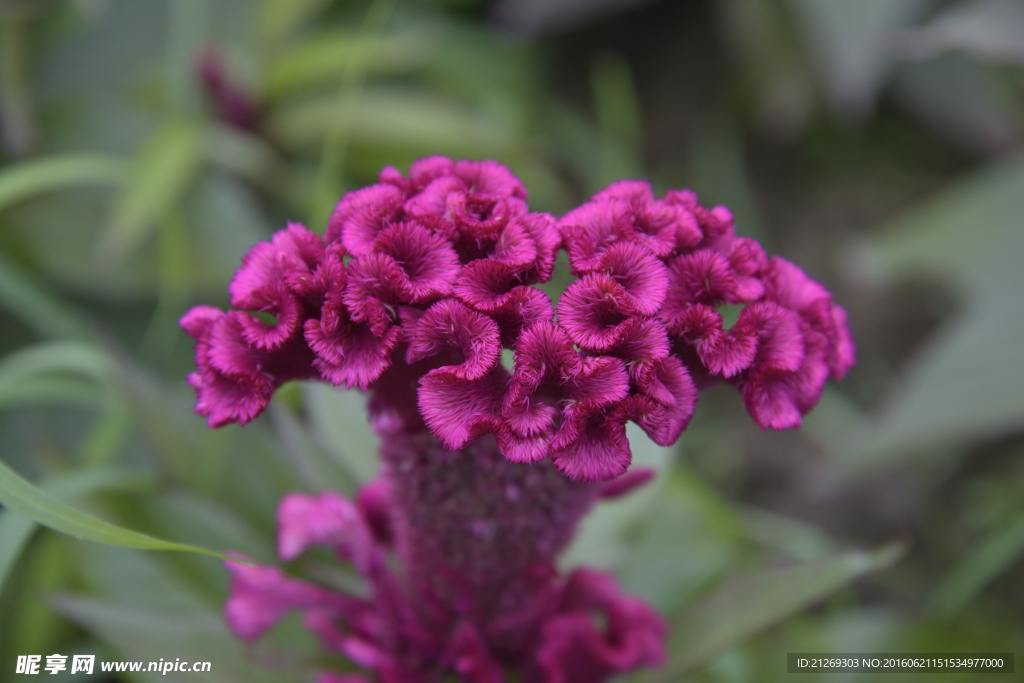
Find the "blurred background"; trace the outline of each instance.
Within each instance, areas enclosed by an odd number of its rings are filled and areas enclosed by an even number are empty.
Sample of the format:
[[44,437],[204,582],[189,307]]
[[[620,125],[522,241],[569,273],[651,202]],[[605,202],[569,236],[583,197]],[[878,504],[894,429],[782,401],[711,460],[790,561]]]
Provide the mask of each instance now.
[[[730,389],[707,393],[678,447],[668,452],[632,435],[636,460],[662,469],[658,483],[631,499],[606,505],[591,518],[565,560],[608,568],[673,623],[669,669],[633,680],[744,683],[786,679],[786,652],[1013,652],[1024,655],[1024,2],[1016,0],[186,0],[0,0],[0,454],[7,465],[56,498],[124,527],[272,561],[274,506],[287,490],[352,490],[375,473],[374,440],[362,422],[360,396],[313,385],[288,385],[255,424],[212,431],[191,410],[191,341],[177,329],[177,318],[193,303],[227,306],[226,284],[248,247],[295,219],[320,232],[341,193],[374,181],[378,169],[432,154],[502,160],[525,181],[533,209],[562,213],[615,179],[646,176],[657,191],[690,186],[706,205],[725,204],[736,214],[738,231],[802,266],[848,308],[859,351],[857,367],[827,393],[799,432],[761,433]],[[228,579],[217,561],[193,555],[141,552],[79,542],[0,509],[0,681],[12,678],[17,654],[94,653],[101,659],[209,659],[217,681],[305,680],[323,661],[291,621],[254,649],[235,643],[219,620]],[[828,682],[931,679],[926,675],[822,675]],[[946,683],[990,680],[992,674],[943,674]]]

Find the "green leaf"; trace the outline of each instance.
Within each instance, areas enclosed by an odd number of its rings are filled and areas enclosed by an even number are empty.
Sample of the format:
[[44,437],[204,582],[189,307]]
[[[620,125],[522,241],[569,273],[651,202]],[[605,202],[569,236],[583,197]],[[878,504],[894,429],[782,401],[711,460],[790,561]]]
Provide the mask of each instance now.
[[[59,596],[53,600],[56,609],[66,617],[94,633],[113,648],[124,659],[143,661],[173,660],[176,656],[193,661],[211,661],[211,672],[202,674],[188,674],[188,679],[232,683],[241,681],[297,683],[307,678],[290,672],[264,666],[252,661],[252,653],[246,650],[245,645],[229,633],[220,615],[213,611],[191,615],[169,615],[164,611],[136,609],[79,597]],[[142,679],[149,680],[186,681],[186,676],[172,676]]]
[[854,3],[843,0],[789,0],[789,4],[799,24],[832,106],[841,113],[860,114],[871,107],[888,71],[891,60],[887,48],[896,31],[916,16],[925,4],[927,0],[860,0]]
[[869,424],[850,424],[845,434],[836,434],[828,441],[855,470],[905,454],[926,454],[1015,431],[1024,421],[1024,313],[1024,269],[1020,269],[1020,254],[1024,253],[1024,231],[1020,227],[1020,216],[1024,214],[1024,156],[1020,156],[974,175],[889,227],[865,255],[865,268],[890,281],[913,276],[930,278],[936,287],[952,288],[962,301],[959,315],[947,321],[909,363]]
[[84,155],[65,155],[22,162],[11,166],[0,172],[0,211],[21,201],[52,191],[81,185],[96,184],[119,184],[124,177],[128,165],[123,160],[110,156]]
[[257,38],[269,42],[275,42],[286,37],[306,22],[321,12],[330,4],[330,0],[263,0],[256,15],[254,28]]
[[1012,78],[991,66],[961,55],[945,55],[936,59],[906,63],[895,73],[891,83],[892,99],[943,139],[974,157],[995,157],[1012,148],[1020,134],[1023,109]]
[[509,131],[478,111],[458,105],[425,92],[408,89],[368,88],[348,113],[338,109],[336,96],[314,98],[278,107],[269,119],[268,126],[277,138],[290,147],[318,149],[322,146],[326,132],[341,117],[348,116],[348,134],[354,145],[402,151],[403,157],[417,154],[442,153],[451,155],[476,157],[494,155],[504,157],[519,142]]
[[32,281],[0,255],[0,305],[21,320],[40,336],[61,338],[86,336],[86,331],[77,313],[70,309],[62,302],[37,287]]
[[54,373],[78,375],[99,384],[107,383],[109,376],[109,365],[106,355],[92,345],[76,342],[49,342],[31,346],[8,355],[0,363],[0,405],[17,403],[26,380]]
[[668,646],[670,660],[663,669],[638,679],[649,683],[675,681],[745,641],[775,623],[827,597],[865,575],[888,568],[903,555],[903,545],[891,545],[872,552],[852,551],[825,560],[779,568],[767,568],[731,581],[674,620]]
[[99,248],[101,253],[115,259],[121,258],[137,246],[145,238],[157,219],[161,217],[179,201],[187,187],[201,168],[203,131],[199,124],[177,120],[168,123],[159,128],[142,147],[132,165],[131,172],[115,204],[110,227]]
[[1024,232],[1020,228],[1019,218],[1024,210],[1024,155],[1018,155],[1001,163],[991,165],[948,188],[933,199],[919,206],[879,232],[881,236],[868,255],[881,274],[893,279],[914,275],[930,275],[963,288],[963,294],[978,295],[1002,282],[1007,274],[1020,274],[1020,256],[1024,243]]
[[380,37],[368,36],[348,29],[332,30],[304,39],[269,65],[264,77],[263,93],[272,100],[317,86],[336,84],[342,77],[346,68],[353,62],[363,62],[368,75],[392,75],[406,72],[422,64],[430,55],[438,41],[437,32],[427,27],[417,27],[393,35]]
[[[123,490],[136,490],[148,486],[150,479],[143,475],[116,469],[89,469],[53,476],[44,481],[40,486],[41,491],[54,496],[67,499],[83,498],[100,491]],[[5,510],[0,513],[0,593],[10,571],[31,537],[37,525],[30,519],[11,510]]]
[[[184,580],[179,571],[167,561],[172,558],[150,553],[138,553],[88,545],[81,554],[82,570],[94,595],[89,598],[59,595],[53,602],[56,610],[107,644],[124,660],[153,661],[177,657],[213,662],[211,672],[202,676],[190,675],[190,680],[217,681],[228,683],[296,680],[292,673],[296,667],[295,657],[318,647],[315,640],[298,628],[297,620],[290,621],[298,632],[296,640],[283,640],[281,630],[290,624],[282,624],[264,637],[258,645],[246,644],[229,632],[221,613],[225,592],[222,584],[212,599]],[[218,567],[225,585],[228,573]],[[151,680],[170,680],[173,674],[165,678],[156,676]]]
[[[603,502],[581,520],[580,527],[561,560],[563,566],[587,565],[607,568],[618,567],[631,556],[631,549],[626,542],[635,526],[652,524],[652,513],[661,508],[666,486],[666,477],[659,476],[639,490],[617,499]],[[632,466],[650,468],[662,474],[672,464],[674,449],[658,446],[635,424],[631,423],[626,426],[633,457]]]
[[4,463],[0,462],[0,503],[39,524],[83,540],[129,548],[189,552],[208,555],[222,559],[234,559],[215,551],[194,546],[167,541],[119,527],[77,510],[52,497],[18,475]]
[[320,446],[336,459],[357,482],[363,483],[377,476],[379,464],[378,455],[380,440],[370,430],[366,418],[366,398],[360,392],[342,391],[325,384],[308,383],[302,386],[306,407],[310,414],[313,433]]
[[932,601],[932,610],[937,614],[946,618],[954,616],[970,603],[986,585],[1012,565],[1024,552],[1024,515],[990,534],[975,549],[965,554],[954,570],[939,586]]
[[312,442],[307,431],[290,409],[279,400],[271,404],[269,414],[291,466],[307,490],[317,492],[328,490],[335,491],[350,495],[355,493],[356,483],[347,468],[341,468],[325,451]]
[[1020,64],[1024,61],[1024,6],[1017,0],[972,0],[956,3],[946,8],[924,25],[903,35],[896,45],[917,59],[932,58],[945,51],[964,51],[970,53],[984,61],[1003,61]]

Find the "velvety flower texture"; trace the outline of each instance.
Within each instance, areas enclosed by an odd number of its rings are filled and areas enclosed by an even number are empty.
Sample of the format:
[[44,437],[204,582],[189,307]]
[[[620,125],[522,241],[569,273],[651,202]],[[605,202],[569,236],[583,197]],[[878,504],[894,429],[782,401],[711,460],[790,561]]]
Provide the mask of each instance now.
[[[200,306],[186,313],[180,324],[196,341],[196,409],[213,427],[250,421],[266,408],[276,387],[291,379],[317,379],[368,392],[371,425],[382,437],[383,476],[351,502],[333,494],[288,497],[279,508],[279,557],[290,562],[312,544],[329,545],[367,579],[372,597],[350,597],[285,576],[278,569],[232,565],[233,587],[227,610],[229,624],[243,638],[255,638],[290,610],[301,610],[308,629],[384,683],[434,682],[453,672],[468,681],[499,682],[512,670],[524,681],[595,683],[632,668],[659,663],[664,626],[652,609],[619,594],[611,578],[582,568],[562,578],[553,567],[583,514],[602,496],[621,494],[649,476],[633,470],[625,426],[632,419],[659,445],[674,444],[693,416],[699,387],[725,381],[738,389],[750,414],[763,429],[794,428],[818,401],[827,377],[841,378],[854,362],[854,349],[843,310],[825,289],[785,259],[768,258],[757,241],[736,236],[730,212],[721,207],[707,210],[690,191],[672,191],[658,200],[645,181],[618,181],[560,219],[528,210],[524,185],[500,163],[430,157],[414,163],[407,176],[386,168],[376,184],[343,196],[322,238],[295,223],[250,250],[229,286],[233,311]],[[536,285],[550,279],[563,248],[574,278],[556,304]],[[368,680],[356,675],[326,674],[323,682]],[[723,323],[724,307],[740,307],[734,325]],[[502,363],[503,349],[515,352],[511,370]]]
[[304,626],[330,651],[337,652],[375,675],[322,673],[317,682],[434,683],[453,673],[471,683],[503,683],[511,670],[522,680],[549,683],[595,683],[637,666],[659,664],[664,658],[665,623],[649,606],[621,594],[610,575],[581,568],[562,578],[554,567],[555,556],[570,540],[577,521],[596,500],[623,493],[617,486],[573,483],[547,462],[525,468],[502,459],[491,436],[481,439],[462,451],[447,451],[428,433],[409,438],[385,438],[383,450],[388,476],[363,487],[353,501],[331,492],[315,495],[291,494],[282,501],[278,511],[278,555],[284,562],[297,558],[313,545],[327,546],[364,576],[369,595],[349,596],[284,574],[277,568],[227,563],[233,581],[225,612],[231,630],[246,640],[254,640],[291,611],[301,612]]
[[[196,341],[197,371],[188,379],[197,391],[197,409],[213,427],[254,419],[284,380],[315,378],[380,396],[411,382],[417,403],[388,401],[388,413],[411,433],[426,428],[449,449],[458,450],[485,434],[493,434],[503,455],[513,463],[531,463],[549,458],[560,471],[577,481],[609,480],[625,472],[631,459],[624,424],[633,419],[661,446],[674,443],[693,415],[698,386],[725,380],[738,388],[751,415],[763,429],[795,428],[818,400],[827,377],[841,378],[854,362],[854,351],[843,308],[796,266],[778,257],[769,259],[756,241],[736,236],[730,212],[723,208],[704,209],[691,191],[672,191],[658,200],[644,181],[620,181],[560,219],[528,211],[525,187],[504,167],[492,161],[457,161],[434,156],[414,163],[407,178],[390,168],[383,171],[378,184],[348,194],[339,202],[322,239],[296,223],[249,251],[229,288],[233,312],[197,307],[182,318],[182,326]],[[576,277],[555,306],[536,285],[549,279],[562,246]],[[742,305],[736,324],[725,329],[721,308]],[[509,373],[500,362],[502,348],[515,350],[515,366]]]

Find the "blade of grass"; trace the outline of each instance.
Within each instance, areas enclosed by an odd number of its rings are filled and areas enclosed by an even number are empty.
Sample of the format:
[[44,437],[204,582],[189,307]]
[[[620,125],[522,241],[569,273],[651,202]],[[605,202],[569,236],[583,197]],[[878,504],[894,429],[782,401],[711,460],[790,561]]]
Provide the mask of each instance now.
[[901,557],[905,549],[898,543],[873,551],[856,550],[822,560],[785,567],[763,569],[731,581],[675,619],[668,645],[670,660],[662,670],[636,678],[645,683],[666,683],[676,681],[775,623],[829,596],[863,576],[889,567]]
[[0,463],[0,503],[39,524],[82,540],[128,548],[188,552],[206,555],[227,560],[236,560],[219,552],[191,545],[168,541],[120,527],[77,510],[58,500],[21,477],[4,463]]
[[159,220],[158,236],[159,244],[159,279],[157,301],[149,324],[144,334],[141,349],[144,356],[157,359],[169,357],[182,336],[178,329],[177,319],[187,307],[189,302],[190,268],[190,255],[187,224],[179,211],[171,211]]
[[57,299],[40,289],[4,258],[0,255],[0,306],[22,321],[37,334],[44,337],[66,338],[87,336],[87,330],[79,315]]
[[110,227],[98,246],[98,252],[108,258],[116,260],[124,257],[147,237],[153,225],[174,207],[201,168],[203,156],[202,149],[204,136],[202,128],[194,122],[183,120],[171,120],[159,127],[142,147],[132,164],[131,172],[115,204]]
[[967,553],[949,576],[941,583],[934,596],[931,606],[933,613],[946,618],[953,617],[971,602],[984,588],[990,582],[1016,561],[1024,552],[1024,516],[1020,516],[1007,525],[999,528],[986,537],[973,552]]
[[[328,126],[325,138],[323,154],[314,187],[311,222],[314,230],[321,226],[325,226],[336,199],[349,141],[353,116],[359,101],[366,75],[369,51],[355,53],[345,70],[336,99],[335,109],[337,113]],[[373,0],[367,12],[359,35],[364,40],[378,40],[394,9],[397,0]]]
[[111,156],[82,154],[78,155],[64,155],[21,162],[11,166],[0,173],[0,211],[27,199],[56,190],[82,185],[101,184],[119,184],[124,178],[127,165],[122,159]]
[[96,384],[103,385],[109,381],[110,367],[104,354],[91,345],[77,342],[46,342],[21,349],[5,357],[0,363],[0,404],[16,404],[26,387],[26,380],[54,374],[80,376]]
[[[44,481],[40,486],[40,490],[50,495],[72,500],[82,498],[101,491],[141,490],[150,484],[150,479],[145,475],[118,469],[104,469],[81,470],[53,476]],[[0,593],[11,570],[37,527],[36,523],[12,510],[0,511]]]

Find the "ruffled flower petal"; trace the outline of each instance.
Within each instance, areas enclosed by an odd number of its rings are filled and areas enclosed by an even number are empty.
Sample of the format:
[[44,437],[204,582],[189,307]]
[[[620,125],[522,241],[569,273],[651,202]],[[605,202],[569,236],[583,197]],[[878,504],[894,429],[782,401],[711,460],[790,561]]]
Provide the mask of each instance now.
[[278,556],[284,561],[294,560],[312,545],[325,545],[333,548],[343,557],[352,561],[359,570],[365,572],[369,570],[370,556],[374,548],[373,537],[357,506],[350,501],[335,493],[328,492],[315,496],[291,494],[283,499],[278,508]]
[[429,373],[421,379],[418,394],[420,411],[432,434],[436,436],[446,448],[457,451],[484,434],[496,432],[501,428],[500,409],[504,390],[507,383],[507,374],[502,368],[498,368],[485,377],[477,380],[460,377],[443,367]]
[[465,182],[470,191],[478,194],[499,197],[514,197],[522,200],[526,199],[528,194],[526,188],[516,176],[504,165],[492,160],[460,160],[454,164],[453,174]]
[[[574,571],[566,585],[563,605],[558,615],[548,621],[542,629],[542,640],[536,659],[542,671],[544,683],[601,683],[616,675],[640,666],[657,666],[665,661],[663,642],[667,628],[660,616],[640,601],[621,595],[613,579],[605,574],[583,569]],[[607,626],[600,630],[595,624],[594,615],[602,617]]]
[[563,216],[559,223],[559,228],[574,274],[581,274],[602,268],[601,256],[608,247],[617,242],[627,238],[631,230],[631,206],[621,199],[606,198],[589,202]]
[[[552,462],[566,477],[579,482],[601,482],[611,480],[624,474],[629,466],[632,456],[625,430],[627,416],[611,411],[596,410],[587,415],[585,410],[573,410],[563,423],[563,427],[553,444]],[[571,434],[572,439],[565,438],[564,434]]]
[[402,223],[391,227],[380,234],[374,246],[375,250],[388,255],[400,266],[405,276],[402,284],[406,287],[406,302],[418,304],[432,301],[451,294],[451,284],[459,270],[458,258],[449,242],[438,235],[432,234],[424,228],[414,223]]
[[492,655],[479,631],[469,622],[462,622],[456,628],[449,645],[449,650],[443,658],[451,662],[451,667],[466,683],[504,683],[506,679],[502,666]]
[[644,366],[636,382],[639,394],[649,400],[650,404],[638,404],[630,410],[630,417],[640,425],[656,444],[669,447],[676,441],[689,424],[695,410],[697,399],[697,388],[687,369],[678,358],[670,356],[655,360]]
[[490,318],[470,309],[458,301],[446,300],[434,304],[419,320],[416,326],[416,333],[409,346],[407,354],[407,362],[414,363],[422,359],[434,356],[449,347],[454,348],[464,359],[460,365],[444,367],[445,373],[461,379],[480,379],[489,373],[497,363],[501,352],[499,328]]
[[402,327],[383,325],[379,335],[370,323],[357,323],[350,320],[339,293],[331,293],[324,304],[320,320],[312,319],[306,321],[304,332],[305,341],[316,355],[315,366],[323,379],[337,386],[356,387],[366,390],[391,365],[391,356],[402,338]]
[[318,608],[342,614],[356,608],[357,602],[342,595],[288,577],[278,568],[245,565],[234,562],[224,562],[231,576],[230,597],[225,604],[224,611],[228,625],[238,637],[250,641],[258,638],[291,611]]
[[243,309],[259,309],[261,304],[252,298],[267,287],[275,285],[283,279],[298,274],[310,275],[324,253],[324,243],[318,236],[296,223],[289,223],[286,229],[275,234],[270,242],[259,242],[243,258],[241,267],[236,273],[228,288],[231,298],[231,305]]
[[404,194],[401,189],[389,184],[378,184],[348,193],[339,202],[333,212],[324,235],[324,240],[329,243],[341,240],[348,252],[355,256],[361,256],[371,252],[378,235],[393,223],[400,219],[404,200]]
[[273,392],[281,383],[290,379],[308,378],[313,375],[312,355],[300,339],[272,351],[260,349],[249,345],[244,334],[242,321],[247,314],[236,312],[224,313],[204,306],[185,314],[180,322],[183,328],[196,335],[195,359],[197,370],[188,376],[188,381],[195,391],[197,399],[195,411],[206,417],[209,427],[219,427],[232,422],[244,424],[258,416],[268,405]]
[[238,317],[243,335],[248,344],[260,350],[273,350],[279,348],[295,336],[302,323],[303,307],[298,298],[292,295],[286,282],[280,281],[269,285],[254,293],[249,298],[247,308],[272,315],[275,319],[273,323],[267,323],[255,315],[246,315]]

